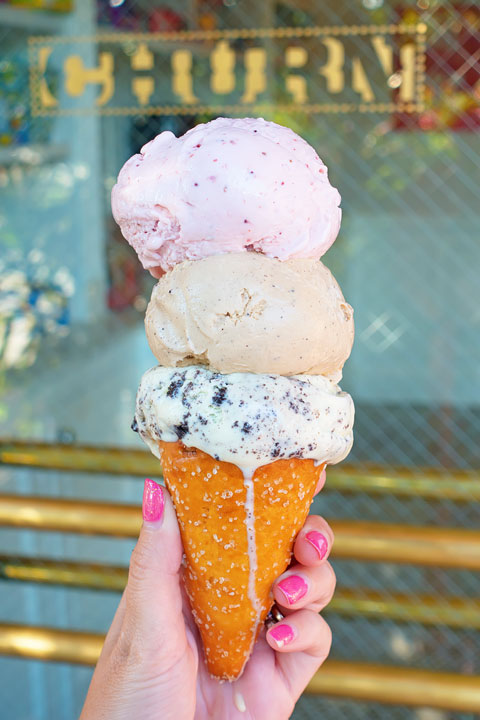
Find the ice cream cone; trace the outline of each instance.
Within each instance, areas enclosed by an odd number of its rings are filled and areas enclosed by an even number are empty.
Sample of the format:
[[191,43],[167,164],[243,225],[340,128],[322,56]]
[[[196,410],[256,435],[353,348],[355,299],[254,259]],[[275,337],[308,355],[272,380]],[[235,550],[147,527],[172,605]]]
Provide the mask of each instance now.
[[203,643],[208,670],[215,677],[234,681],[241,674],[261,627],[273,603],[271,588],[274,581],[288,566],[295,537],[304,524],[323,466],[309,459],[278,460],[258,468],[251,476],[233,464],[217,460],[203,451],[186,447],[179,442],[158,442],[165,482],[174,502],[182,536],[186,559],[185,586]]

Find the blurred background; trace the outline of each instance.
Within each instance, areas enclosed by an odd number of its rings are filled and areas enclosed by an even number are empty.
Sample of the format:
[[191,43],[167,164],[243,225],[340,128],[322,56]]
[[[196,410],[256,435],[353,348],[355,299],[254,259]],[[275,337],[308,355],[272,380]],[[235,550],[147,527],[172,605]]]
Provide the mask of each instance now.
[[[90,680],[97,639],[110,625],[136,534],[120,524],[102,538],[102,501],[139,506],[144,476],[157,470],[130,428],[138,379],[155,362],[144,337],[143,316],[153,284],[110,218],[110,190],[124,161],[161,130],[178,133],[219,115],[260,115],[293,128],[315,147],[342,195],[343,223],[338,240],[324,258],[355,310],[356,342],[341,385],[356,400],[356,441],[346,465],[331,469],[326,489],[314,504],[337,530],[338,548],[333,563],[339,579],[336,599],[326,614],[334,635],[330,676],[300,700],[293,718],[463,720],[480,717],[480,482],[479,243],[480,8],[477,2],[440,0],[170,0],[14,0],[0,3],[0,712],[6,720],[70,720],[78,715]],[[349,679],[366,676],[363,694],[353,690]]]

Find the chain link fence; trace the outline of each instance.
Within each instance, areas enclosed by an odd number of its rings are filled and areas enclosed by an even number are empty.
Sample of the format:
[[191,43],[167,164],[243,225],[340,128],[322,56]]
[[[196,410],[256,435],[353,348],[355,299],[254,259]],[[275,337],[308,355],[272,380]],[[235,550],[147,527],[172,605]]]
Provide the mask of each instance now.
[[[266,70],[267,86],[257,101],[267,103],[261,114],[298,131],[315,147],[328,166],[331,182],[341,190],[344,217],[340,236],[325,259],[355,310],[356,342],[341,385],[355,397],[356,438],[350,461],[359,466],[438,468],[449,478],[458,470],[480,469],[480,396],[478,278],[480,251],[477,215],[480,154],[480,10],[477,4],[434,0],[292,1],[255,3],[251,0],[205,0],[161,3],[99,0],[76,6],[80,21],[88,15],[88,31],[138,33],[274,28],[341,28],[426,27],[414,60],[416,84],[415,111],[407,111],[399,100],[402,82],[401,51],[416,33],[391,34],[387,39],[393,49],[391,73],[383,68],[371,37],[383,36],[381,30],[331,36],[344,39],[343,90],[333,93],[323,70],[329,50],[320,38],[292,33],[290,41],[231,39],[238,66],[245,66],[247,50],[262,45],[275,60]],[[5,199],[0,201],[0,237],[10,263],[0,270],[1,357],[5,358],[8,338],[19,315],[7,301],[6,273],[27,256],[38,271],[33,251],[44,253],[51,308],[40,324],[28,277],[29,296],[22,301],[37,328],[24,341],[28,359],[2,370],[10,385],[0,406],[3,435],[84,442],[132,444],[127,425],[142,364],[152,364],[147,355],[125,349],[123,368],[118,368],[119,349],[131,347],[133,334],[143,344],[141,317],[150,288],[109,219],[109,190],[124,159],[165,128],[178,134],[216,114],[208,87],[213,39],[192,67],[193,86],[204,108],[98,116],[90,129],[97,153],[82,162],[82,153],[28,170],[15,159],[15,149],[57,145],[82,132],[79,117],[32,117],[26,76],[28,36],[36,32],[6,23],[0,29],[0,108],[4,108],[0,133],[0,181]],[[328,612],[335,658],[479,675],[479,631],[474,628]],[[5,718],[67,719],[78,713],[90,676],[90,670],[0,658]],[[479,528],[479,504],[392,494],[342,493],[330,489],[315,500],[314,510],[329,518],[413,525]],[[339,589],[405,595],[420,604],[424,597],[480,598],[480,576],[471,571],[335,560]],[[2,593],[2,620],[106,631],[118,597],[114,593],[8,585]],[[128,477],[116,479],[5,469],[0,471],[1,491],[110,499],[114,485],[118,500],[139,502],[139,481]],[[0,534],[1,552],[30,554],[126,564],[132,542],[3,530]],[[386,720],[474,720],[472,714],[304,696],[295,710],[295,720]],[[70,240],[81,243],[99,218],[105,231],[108,272],[100,289],[87,274],[87,259]],[[110,350],[88,311],[92,288],[118,317],[106,320]],[[155,48],[156,74],[171,78],[171,51]],[[61,68],[51,67],[46,81],[53,95],[61,84]],[[27,226],[22,210],[26,197],[32,205],[37,227]],[[286,46],[301,50],[294,64],[285,68]],[[52,280],[63,267],[74,280],[70,292],[65,278]],[[56,309],[68,305],[72,320],[62,322]],[[27,677],[31,699],[17,696]],[[78,202],[85,217],[71,216],[72,203]],[[84,386],[95,389],[97,400],[85,399]],[[380,112],[369,108],[377,102],[395,107]],[[117,87],[127,71],[119,64]],[[353,101],[369,107],[352,112]],[[83,375],[73,378],[78,368],[80,354]],[[299,82],[295,87],[287,82],[293,73]],[[67,32],[82,34],[81,24]],[[61,298],[55,306],[52,286]],[[306,107],[315,102],[324,112]]]

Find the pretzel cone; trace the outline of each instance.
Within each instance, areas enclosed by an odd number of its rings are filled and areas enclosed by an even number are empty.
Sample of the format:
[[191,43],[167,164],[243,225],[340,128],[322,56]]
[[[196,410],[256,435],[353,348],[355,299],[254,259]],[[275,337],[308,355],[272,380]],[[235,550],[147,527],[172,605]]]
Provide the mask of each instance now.
[[273,603],[271,588],[274,581],[286,568],[290,560],[295,537],[305,521],[323,466],[316,466],[313,460],[299,459],[279,460],[258,468],[251,478],[234,464],[216,460],[208,454],[193,448],[187,448],[179,441],[159,444],[165,482],[174,502],[186,557],[185,586],[203,643],[208,670],[214,677],[233,680],[240,676],[264,621]]

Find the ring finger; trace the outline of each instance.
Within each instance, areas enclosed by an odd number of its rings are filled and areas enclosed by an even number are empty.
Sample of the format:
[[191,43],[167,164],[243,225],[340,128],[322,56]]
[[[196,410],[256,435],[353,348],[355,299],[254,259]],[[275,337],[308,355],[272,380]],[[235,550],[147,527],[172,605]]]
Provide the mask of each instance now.
[[276,580],[273,587],[273,594],[276,602],[284,615],[294,610],[305,608],[318,612],[324,608],[330,601],[334,593],[336,582],[335,572],[329,562],[316,567],[308,567],[298,564],[291,567]]

